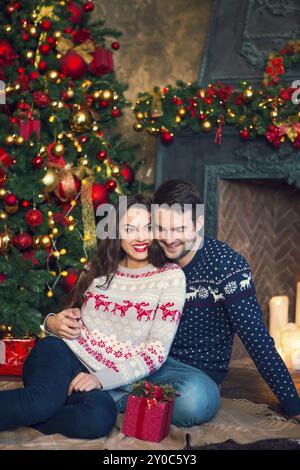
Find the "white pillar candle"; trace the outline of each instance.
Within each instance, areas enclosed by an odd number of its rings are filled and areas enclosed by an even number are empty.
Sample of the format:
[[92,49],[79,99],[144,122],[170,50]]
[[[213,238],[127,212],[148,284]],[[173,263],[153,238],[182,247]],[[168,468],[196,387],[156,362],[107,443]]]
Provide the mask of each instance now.
[[[285,363],[288,368],[293,368],[292,356],[294,352],[300,351],[300,326],[298,326],[294,323],[288,323],[281,331],[281,346],[284,353],[284,359]],[[294,358],[294,362],[297,360]]]
[[270,311],[269,324],[269,328],[270,334],[273,338],[275,342],[276,349],[280,348],[280,333],[282,328],[287,325],[288,321],[288,316],[289,300],[287,296],[275,296],[270,299],[269,306]]
[[295,323],[300,326],[300,282],[297,282],[296,291],[296,301],[295,318]]
[[296,370],[300,370],[300,349],[293,352],[292,351],[291,358],[291,363],[292,369]]

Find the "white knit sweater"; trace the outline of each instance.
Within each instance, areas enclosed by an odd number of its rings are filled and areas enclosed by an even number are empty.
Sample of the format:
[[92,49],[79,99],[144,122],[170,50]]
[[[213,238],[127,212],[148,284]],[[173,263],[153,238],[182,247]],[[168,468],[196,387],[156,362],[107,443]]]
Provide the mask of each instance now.
[[168,263],[162,268],[156,268],[151,264],[139,269],[131,269],[120,266],[108,289],[99,288],[105,278],[96,278],[85,292],[85,302],[81,309],[82,324],[83,328],[81,335],[73,340],[64,340],[75,354],[100,381],[104,390],[111,390],[134,382],[159,369],[166,360],[180,320],[185,298],[185,276],[182,270],[175,264]]

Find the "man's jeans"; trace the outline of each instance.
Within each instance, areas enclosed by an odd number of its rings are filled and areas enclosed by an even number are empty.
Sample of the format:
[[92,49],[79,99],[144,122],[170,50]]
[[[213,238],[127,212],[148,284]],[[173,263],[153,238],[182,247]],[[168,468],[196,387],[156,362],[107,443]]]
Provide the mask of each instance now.
[[[206,422],[212,419],[218,411],[220,404],[220,396],[219,387],[206,373],[191,366],[182,363],[168,356],[166,361],[160,369],[147,377],[145,379],[156,384],[168,383],[175,387],[180,395],[176,398],[172,420],[172,424],[179,426],[184,426],[188,427]],[[114,398],[119,412],[124,412],[125,410],[127,399],[131,389],[131,384],[108,392]]]
[[69,384],[76,375],[81,372],[89,372],[73,353],[64,341],[57,337],[50,336],[39,341],[30,352],[23,367],[23,376],[24,388],[4,391],[0,391],[0,432],[21,426],[31,426],[46,434],[58,433],[73,438],[79,438],[92,439],[107,435],[114,426],[117,415],[116,404],[107,392],[96,389],[89,392],[73,392],[69,397],[67,396]]

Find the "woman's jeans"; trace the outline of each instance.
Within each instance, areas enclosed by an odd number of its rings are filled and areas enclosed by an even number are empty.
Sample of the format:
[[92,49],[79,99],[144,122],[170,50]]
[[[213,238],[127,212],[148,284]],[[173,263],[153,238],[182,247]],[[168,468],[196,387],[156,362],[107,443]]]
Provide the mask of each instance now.
[[76,375],[81,372],[89,373],[85,367],[73,353],[64,341],[57,337],[49,336],[39,341],[30,352],[24,364],[23,373],[24,388],[4,391],[0,391],[0,431],[6,430],[22,426],[31,426],[43,433],[48,434],[58,433],[73,438],[93,439],[107,435],[115,424],[117,413],[115,402],[107,392],[97,389],[87,392],[74,392],[68,397],[69,384]]
[[[168,356],[166,361],[160,369],[147,377],[150,382],[157,384],[168,383],[175,387],[180,395],[176,398],[174,408],[172,419],[172,424],[179,426],[184,426],[188,427],[206,422],[212,419],[217,412],[220,406],[220,394],[219,387],[215,381],[202,371],[178,361]],[[130,385],[110,391],[109,392],[116,402],[117,406],[119,412],[124,412],[128,396],[131,389]]]

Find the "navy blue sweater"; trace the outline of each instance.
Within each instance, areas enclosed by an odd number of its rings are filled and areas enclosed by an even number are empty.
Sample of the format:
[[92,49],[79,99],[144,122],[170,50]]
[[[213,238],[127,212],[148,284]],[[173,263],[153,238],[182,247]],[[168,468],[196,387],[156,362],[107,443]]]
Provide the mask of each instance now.
[[300,400],[290,375],[284,363],[275,348],[273,339],[269,334],[263,321],[261,309],[258,303],[250,267],[244,258],[224,243],[205,236],[203,246],[197,252],[189,264],[183,268],[186,276],[187,288],[187,297],[181,321],[170,352],[171,357],[204,371],[214,379],[217,383],[221,383],[228,372],[234,334],[238,334],[261,375],[279,400],[286,412],[290,415],[300,414]]

